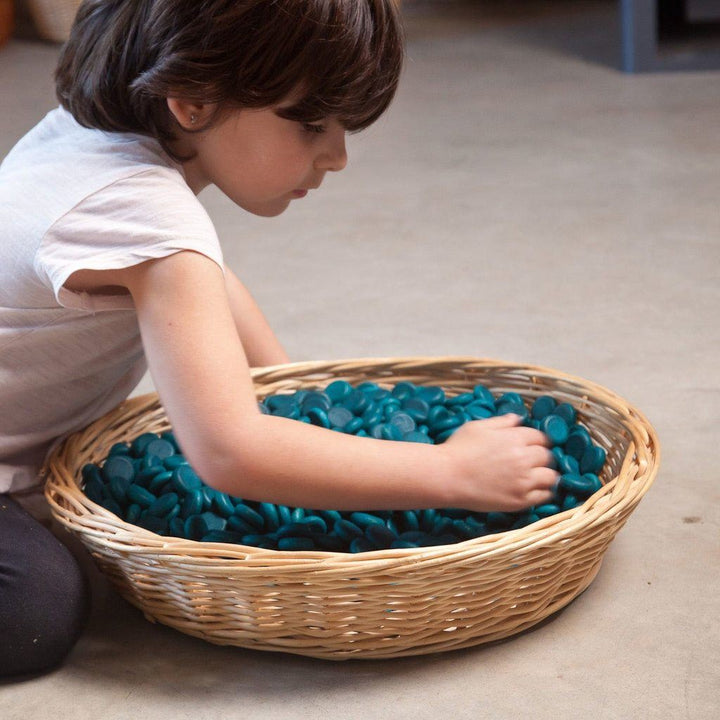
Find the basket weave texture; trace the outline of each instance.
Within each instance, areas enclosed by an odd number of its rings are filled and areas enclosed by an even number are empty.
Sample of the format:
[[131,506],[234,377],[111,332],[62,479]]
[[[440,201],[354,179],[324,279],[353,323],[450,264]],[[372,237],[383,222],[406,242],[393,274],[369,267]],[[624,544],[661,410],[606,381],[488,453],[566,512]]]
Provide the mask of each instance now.
[[369,380],[388,387],[402,381],[441,386],[451,395],[469,390],[480,382],[496,392],[516,391],[529,401],[546,393],[576,406],[579,420],[607,452],[601,489],[580,506],[519,529],[444,546],[350,554],[323,552],[284,552],[223,543],[205,543],[161,536],[129,524],[88,499],[80,489],[81,468],[87,463],[103,461],[113,443],[129,441],[143,432],[163,432],[171,427],[155,393],[130,400],[60,445],[47,461],[46,496],[57,520],[79,537],[120,593],[150,619],[214,643],[338,660],[352,658],[387,658],[445,651],[497,640],[530,628],[565,606],[590,585],[599,570],[605,550],[656,477],[660,448],[653,428],[642,415],[614,393],[588,381],[544,368],[467,357],[375,359],[298,363],[253,370],[258,399],[275,393],[322,387],[339,378],[354,384]]

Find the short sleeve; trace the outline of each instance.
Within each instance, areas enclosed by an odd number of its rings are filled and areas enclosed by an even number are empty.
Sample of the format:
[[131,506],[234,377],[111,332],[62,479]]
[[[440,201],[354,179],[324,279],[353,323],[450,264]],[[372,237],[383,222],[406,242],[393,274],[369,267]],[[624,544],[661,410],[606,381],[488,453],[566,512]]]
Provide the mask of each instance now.
[[79,270],[120,269],[185,250],[199,252],[215,262],[224,270],[222,251],[215,229],[205,209],[177,171],[169,168],[155,167],[115,181],[84,199],[51,226],[40,244],[35,260],[35,269],[41,281],[51,288],[59,304],[66,307],[89,310],[132,308],[133,303],[129,295],[115,295],[99,296],[73,292],[63,287],[70,275]]

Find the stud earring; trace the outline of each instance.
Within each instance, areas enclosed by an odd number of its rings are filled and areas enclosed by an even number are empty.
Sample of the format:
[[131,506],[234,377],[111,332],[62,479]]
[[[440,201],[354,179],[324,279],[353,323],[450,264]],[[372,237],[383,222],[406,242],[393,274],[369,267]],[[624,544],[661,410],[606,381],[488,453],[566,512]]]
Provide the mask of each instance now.
[[197,116],[195,114],[191,114],[190,119],[190,124],[194,126],[197,120]]

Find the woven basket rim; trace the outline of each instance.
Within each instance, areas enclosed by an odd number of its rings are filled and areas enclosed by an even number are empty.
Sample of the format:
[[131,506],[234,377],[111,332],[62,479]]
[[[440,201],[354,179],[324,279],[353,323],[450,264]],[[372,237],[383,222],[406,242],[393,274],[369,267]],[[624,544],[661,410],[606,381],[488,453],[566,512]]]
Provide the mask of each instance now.
[[[354,575],[406,564],[409,558],[427,564],[445,561],[450,551],[459,563],[466,558],[488,557],[512,551],[536,549],[555,542],[601,520],[623,503],[624,495],[613,502],[612,492],[617,481],[633,465],[629,446],[621,471],[581,505],[518,529],[504,531],[446,545],[404,549],[388,549],[358,553],[319,551],[288,551],[261,549],[237,544],[196,541],[160,535],[128,523],[90,500],[81,490],[77,471],[72,482],[61,482],[58,471],[61,458],[71,444],[112,426],[115,416],[131,416],[138,408],[151,407],[164,417],[158,394],[152,391],[126,400],[115,409],[67,438],[55,448],[48,458],[42,472],[46,477],[45,493],[56,517],[64,524],[68,525],[56,494],[71,505],[86,534],[96,536],[108,548],[127,554],[161,556],[169,562],[178,559],[188,563],[194,556],[205,568],[210,563],[219,569],[239,563],[247,570],[281,566],[286,572],[346,573],[351,570]],[[273,376],[302,377],[302,384],[309,386],[312,375],[336,374],[346,366],[369,365],[375,371],[388,367],[411,369],[419,367],[447,366],[460,373],[463,366],[502,368],[532,376],[548,376],[599,396],[614,409],[627,411],[635,432],[641,429],[654,449],[653,462],[636,477],[636,502],[647,491],[657,475],[660,461],[660,447],[656,432],[645,416],[616,393],[597,383],[549,367],[468,356],[428,356],[424,357],[379,357],[349,358],[332,361],[304,361],[251,369],[251,373],[259,398]],[[382,385],[384,380],[373,377],[373,381]]]

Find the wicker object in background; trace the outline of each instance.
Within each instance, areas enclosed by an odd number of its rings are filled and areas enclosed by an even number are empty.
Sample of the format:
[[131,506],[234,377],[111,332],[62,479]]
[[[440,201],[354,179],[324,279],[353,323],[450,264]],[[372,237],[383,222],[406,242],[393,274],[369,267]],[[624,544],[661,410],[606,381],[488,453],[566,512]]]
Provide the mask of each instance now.
[[0,48],[8,40],[12,34],[14,27],[14,0],[0,0]]
[[27,0],[29,10],[35,24],[38,35],[42,38],[56,42],[64,42],[68,39],[71,27],[80,4],[82,0]]
[[401,381],[443,386],[449,394],[458,394],[482,382],[494,392],[516,391],[529,400],[546,393],[573,404],[595,441],[607,450],[602,489],[578,507],[519,529],[449,545],[354,554],[272,551],[230,544],[204,543],[160,536],[127,523],[85,497],[78,485],[84,463],[103,461],[113,443],[130,440],[144,432],[162,432],[170,426],[155,394],[132,399],[64,442],[48,460],[46,494],[56,518],[82,541],[121,594],[149,618],[214,643],[288,652],[329,659],[384,658],[445,651],[500,639],[531,627],[569,603],[590,584],[599,569],[605,550],[656,477],[660,450],[654,430],[644,417],[617,395],[593,383],[549,369],[470,358],[447,357],[356,360],[291,364],[253,371],[258,397],[305,388],[322,387],[339,378],[354,384],[368,380],[391,386]]

